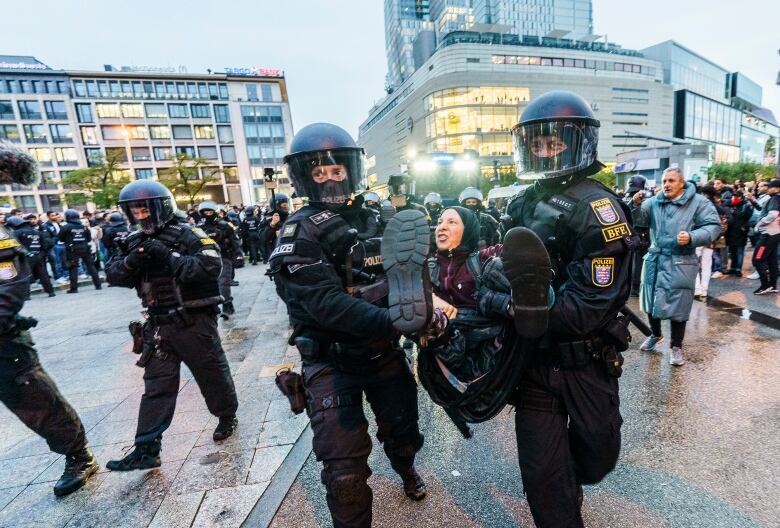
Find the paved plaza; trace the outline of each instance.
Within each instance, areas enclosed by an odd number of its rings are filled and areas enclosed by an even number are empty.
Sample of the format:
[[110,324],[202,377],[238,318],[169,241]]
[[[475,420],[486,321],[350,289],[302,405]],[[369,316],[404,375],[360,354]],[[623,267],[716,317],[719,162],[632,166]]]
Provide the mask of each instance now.
[[[216,424],[185,366],[176,416],[163,441],[163,466],[157,470],[122,473],[101,472],[83,489],[67,497],[56,499],[51,490],[65,463],[3,407],[0,416],[0,527],[146,527],[233,526],[314,527],[330,525],[305,415],[293,416],[272,381],[279,366],[297,362],[297,353],[285,344],[289,331],[285,309],[261,266],[237,270],[241,286],[235,289],[237,314],[219,325],[239,395],[239,428],[235,436],[217,445],[210,438]],[[780,527],[780,449],[775,428],[780,421],[780,357],[777,350],[780,331],[771,327],[772,317],[780,317],[780,297],[756,299],[748,293],[755,287],[752,281],[731,278],[712,282],[713,303],[695,302],[686,342],[687,366],[676,369],[668,365],[668,355],[639,353],[637,340],[627,353],[621,393],[624,418],[622,454],[617,469],[599,485],[585,489],[584,516],[588,527]],[[143,390],[142,370],[135,366],[126,324],[138,316],[140,303],[132,290],[83,286],[78,295],[34,296],[23,312],[41,319],[33,334],[43,364],[81,415],[101,466],[132,445],[139,399]],[[374,449],[371,459],[375,526],[424,526],[476,527],[533,526],[522,490],[513,435],[514,413],[508,409],[488,423],[474,426],[474,438],[466,441],[420,389],[421,427],[427,439],[418,461],[429,488],[428,499],[416,504],[406,499],[381,449]]]

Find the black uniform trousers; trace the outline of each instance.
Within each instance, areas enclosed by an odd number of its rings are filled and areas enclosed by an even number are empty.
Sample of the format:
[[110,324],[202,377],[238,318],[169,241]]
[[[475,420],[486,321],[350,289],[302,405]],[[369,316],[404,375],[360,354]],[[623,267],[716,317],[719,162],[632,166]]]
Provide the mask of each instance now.
[[263,244],[259,233],[254,231],[250,231],[246,236],[247,247],[249,252],[250,258],[250,263],[255,263],[260,262],[261,255],[258,254]]
[[79,261],[83,262],[88,274],[92,279],[95,288],[100,288],[100,278],[92,256],[88,249],[85,251],[68,251],[67,257],[69,269],[70,289],[74,291],[78,289],[78,277]]
[[223,256],[222,261],[222,269],[218,280],[219,284],[220,295],[224,298],[224,302],[231,302],[232,300],[231,283],[234,276],[233,262],[234,263],[233,257],[228,258]]
[[192,314],[192,324],[185,327],[170,324],[151,327],[159,347],[145,367],[144,377],[145,391],[141,399],[135,444],[149,443],[159,438],[170,425],[174,415],[180,380],[180,363],[184,362],[193,374],[211,414],[218,417],[234,416],[238,406],[237,397],[229,366],[219,337],[216,316],[205,313]]
[[0,336],[0,401],[28,427],[45,439],[50,449],[58,454],[70,454],[81,450],[86,444],[85,430],[81,421],[75,410],[60,393],[55,383],[41,366],[28,331],[23,331],[14,336]]
[[366,481],[371,473],[367,460],[372,448],[362,397],[364,393],[376,417],[378,429],[377,437],[396,472],[406,471],[413,466],[416,452],[422,447],[423,439],[418,427],[417,387],[408,362],[402,351],[394,349],[360,370],[345,371],[328,362],[314,363],[304,361],[303,372],[308,412],[313,433],[313,449],[318,461],[323,463],[321,477],[327,491],[326,498],[335,528],[371,527],[373,494]]
[[43,254],[39,253],[29,258],[28,260],[33,278],[39,280],[43,289],[47,293],[53,293],[54,291],[51,279],[46,269],[46,262]]
[[762,289],[771,286],[777,289],[778,281],[778,245],[780,245],[780,234],[771,235],[761,234],[757,242],[753,255],[752,263],[759,275]]
[[602,480],[616,465],[620,451],[622,418],[619,409],[618,379],[607,374],[604,363],[590,359],[584,367],[577,369],[562,369],[554,364],[534,363],[521,378],[516,419],[516,430],[519,462],[525,492],[535,523],[539,528],[566,527],[584,527],[578,504],[578,484],[594,484]]

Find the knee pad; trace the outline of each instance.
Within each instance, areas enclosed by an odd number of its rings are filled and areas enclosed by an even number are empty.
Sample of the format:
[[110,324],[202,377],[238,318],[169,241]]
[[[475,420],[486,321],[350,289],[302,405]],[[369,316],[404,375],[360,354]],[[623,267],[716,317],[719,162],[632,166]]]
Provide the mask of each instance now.
[[371,473],[365,460],[344,460],[338,462],[326,463],[322,473],[324,483],[332,500],[338,503],[346,504],[351,503],[359,503],[369,497],[370,490],[367,483],[368,478]]

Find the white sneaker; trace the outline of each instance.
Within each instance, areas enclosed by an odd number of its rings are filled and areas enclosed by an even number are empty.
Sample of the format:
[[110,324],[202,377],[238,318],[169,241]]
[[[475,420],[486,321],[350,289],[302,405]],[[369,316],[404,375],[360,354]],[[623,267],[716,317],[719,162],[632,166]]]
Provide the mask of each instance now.
[[683,366],[686,362],[683,356],[682,352],[681,347],[671,347],[671,353],[669,363],[674,366]]
[[717,272],[712,273],[711,278],[716,279],[722,278],[725,275],[721,272],[719,271],[715,271]]
[[79,274],[78,277],[80,279],[86,279],[87,277],[87,275],[85,274]]
[[760,277],[758,272],[756,271],[755,271],[746,277],[749,279],[754,280],[758,280]]

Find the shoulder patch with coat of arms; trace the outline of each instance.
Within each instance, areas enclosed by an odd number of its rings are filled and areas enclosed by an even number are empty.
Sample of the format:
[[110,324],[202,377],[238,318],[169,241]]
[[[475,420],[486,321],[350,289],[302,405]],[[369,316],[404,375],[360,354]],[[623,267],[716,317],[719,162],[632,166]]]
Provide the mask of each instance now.
[[604,198],[590,203],[590,205],[599,222],[603,225],[611,225],[617,223],[620,218],[614,206],[609,198]]
[[614,279],[615,263],[614,257],[601,257],[592,259],[592,281],[595,286],[602,287],[607,287],[612,285]]

